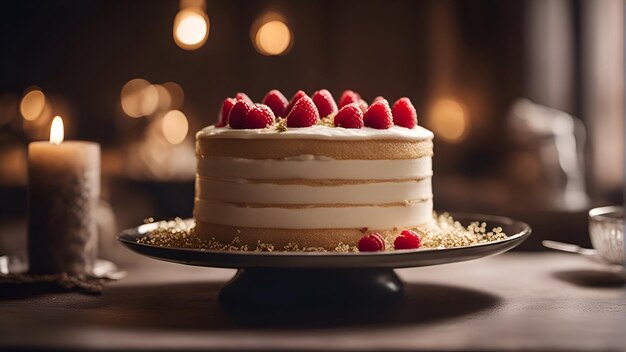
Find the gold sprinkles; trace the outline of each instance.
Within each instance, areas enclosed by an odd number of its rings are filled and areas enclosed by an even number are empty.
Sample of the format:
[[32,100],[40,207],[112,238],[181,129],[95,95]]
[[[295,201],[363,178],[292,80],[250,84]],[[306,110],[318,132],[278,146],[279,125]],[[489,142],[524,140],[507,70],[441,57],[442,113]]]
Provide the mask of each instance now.
[[[209,240],[204,240],[195,234],[194,227],[189,225],[179,217],[174,220],[159,222],[157,228],[138,240],[138,243],[164,247],[206,250],[238,251],[273,252],[277,251],[286,252],[328,252],[322,247],[302,247],[295,243],[290,243],[282,248],[275,248],[273,244],[265,243],[258,241],[254,249],[242,244],[240,238],[236,237],[228,244],[221,243],[213,238]],[[419,228],[411,229],[419,233],[423,249],[442,249],[475,245],[506,239],[508,237],[499,226],[488,231],[485,222],[473,222],[466,227],[454,219],[447,213],[439,214],[433,213],[434,224],[427,230]],[[358,252],[357,247],[339,242],[333,251],[338,252]],[[393,243],[396,236],[386,236],[385,241],[386,250],[393,250]],[[148,218],[143,222],[148,223],[154,222],[153,218]]]

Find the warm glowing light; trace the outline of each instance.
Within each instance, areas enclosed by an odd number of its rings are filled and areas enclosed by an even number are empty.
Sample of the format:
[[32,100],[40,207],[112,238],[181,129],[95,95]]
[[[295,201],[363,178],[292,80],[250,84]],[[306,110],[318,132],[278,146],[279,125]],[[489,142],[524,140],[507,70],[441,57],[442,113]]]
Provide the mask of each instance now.
[[51,126],[50,133],[50,143],[58,145],[59,144],[64,140],[64,128],[62,118],[59,116],[55,116],[53,119]]
[[125,84],[121,92],[121,103],[123,111],[129,116],[135,118],[149,115],[155,112],[159,105],[159,92],[157,88],[149,82],[143,79],[133,79]]
[[176,44],[183,49],[188,50],[194,50],[202,47],[208,38],[209,30],[209,20],[207,15],[201,10],[197,8],[184,8],[176,16],[174,21],[173,34]]
[[449,142],[458,142],[464,139],[467,135],[468,125],[467,117],[465,111],[461,105],[455,101],[450,99],[440,99],[432,106],[429,122],[431,128],[436,135]]
[[186,137],[188,132],[188,122],[186,117],[181,111],[177,110],[171,110],[164,115],[161,126],[163,134],[166,140],[172,144],[178,144],[182,142]]
[[255,37],[255,47],[261,54],[270,56],[283,54],[289,49],[291,42],[291,33],[287,24],[279,20],[272,20],[261,25],[257,31]]
[[162,85],[168,92],[171,100],[171,104],[170,109],[176,109],[180,108],[183,104],[184,100],[184,93],[182,88],[177,83],[173,82],[167,82]]
[[40,90],[35,89],[31,91],[24,95],[21,101],[20,106],[20,111],[24,119],[31,121],[35,120],[41,115],[44,110],[46,103],[46,99],[44,93]]
[[168,90],[162,85],[153,85],[153,87],[157,90],[158,94],[158,99],[157,110],[160,111],[164,111],[168,110],[172,108],[172,99],[170,94]]

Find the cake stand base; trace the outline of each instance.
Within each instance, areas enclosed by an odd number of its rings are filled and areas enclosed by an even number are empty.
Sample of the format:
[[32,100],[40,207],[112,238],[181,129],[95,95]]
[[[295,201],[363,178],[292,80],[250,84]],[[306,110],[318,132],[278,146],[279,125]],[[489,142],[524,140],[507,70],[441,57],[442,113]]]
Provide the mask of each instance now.
[[292,268],[249,268],[238,270],[237,275],[219,292],[219,299],[222,304],[227,306],[232,305],[254,307],[287,306],[298,306],[324,304],[330,302],[379,302],[384,301],[391,302],[399,300],[403,294],[403,284],[392,268],[328,268],[322,269]]

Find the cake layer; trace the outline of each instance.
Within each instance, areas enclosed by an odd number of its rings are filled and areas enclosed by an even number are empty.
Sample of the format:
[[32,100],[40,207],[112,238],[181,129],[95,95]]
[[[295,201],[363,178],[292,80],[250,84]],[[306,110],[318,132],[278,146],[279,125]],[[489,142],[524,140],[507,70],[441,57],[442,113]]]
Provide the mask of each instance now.
[[226,157],[206,157],[198,160],[197,167],[197,176],[224,179],[246,179],[250,178],[259,179],[326,179],[349,180],[384,180],[407,179],[419,179],[432,176],[432,157],[423,157],[414,159],[396,160],[337,160],[324,157],[316,157],[312,155],[301,155],[296,157],[281,160],[269,159],[250,159]]
[[432,212],[433,208],[432,199],[411,202],[395,205],[366,205],[360,206],[348,205],[344,206],[298,207],[247,207],[218,202],[211,202],[196,198],[194,209],[194,218],[199,221],[224,225],[247,227],[291,229],[347,228],[363,228],[386,229],[413,226],[426,223],[432,218]]
[[[202,200],[232,203],[263,204],[305,204],[362,205],[391,203],[432,198],[431,181],[430,177],[417,180],[394,182],[386,182],[382,181],[361,183],[339,183],[328,185],[321,185],[313,183],[306,183],[307,180],[301,180],[302,184],[250,183],[244,180],[239,181],[227,180],[218,180],[209,178],[197,177],[195,186],[197,198]],[[270,179],[265,182],[272,182]]]
[[355,129],[349,129],[338,127],[331,127],[323,125],[315,125],[304,128],[289,128],[285,131],[280,131],[274,126],[261,129],[232,129],[228,127],[221,127],[209,126],[203,129],[196,134],[196,139],[213,138],[240,139],[251,139],[255,140],[264,139],[286,139],[305,140],[309,139],[318,140],[349,141],[366,140],[401,140],[410,141],[431,140],[434,136],[432,132],[420,126],[410,129],[398,126],[393,126],[388,129],[377,129],[366,127]]
[[304,139],[306,140],[286,139],[235,139],[213,138],[198,138],[196,145],[196,153],[199,159],[210,157],[232,157],[250,159],[282,159],[292,157],[298,157],[302,155],[314,155],[339,160],[386,160],[411,159],[432,156],[433,145],[431,140],[414,141],[396,140],[359,140],[349,141]]
[[207,240],[214,239],[224,244],[230,243],[233,239],[238,238],[241,245],[248,245],[252,251],[256,248],[257,243],[273,245],[275,250],[294,250],[293,244],[297,244],[299,249],[306,247],[322,248],[333,251],[340,244],[355,246],[364,233],[379,232],[383,237],[392,236],[397,236],[398,231],[406,228],[415,230],[417,228],[427,229],[432,223],[432,219],[426,223],[414,226],[402,228],[378,229],[361,229],[357,228],[341,229],[301,229],[296,231],[284,229],[260,228],[220,225],[196,220],[195,233],[202,238]]

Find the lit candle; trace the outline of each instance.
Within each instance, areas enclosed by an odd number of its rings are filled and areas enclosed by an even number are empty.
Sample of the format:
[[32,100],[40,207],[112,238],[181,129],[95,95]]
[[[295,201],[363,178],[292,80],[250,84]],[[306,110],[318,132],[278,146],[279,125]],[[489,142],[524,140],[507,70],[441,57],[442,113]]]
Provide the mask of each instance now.
[[97,251],[97,228],[95,215],[100,192],[100,146],[96,143],[80,141],[69,141],[63,142],[64,134],[62,119],[56,115],[51,125],[50,142],[34,142],[29,144],[28,153],[28,248],[30,272],[38,274],[56,273],[85,274],[92,271]]

